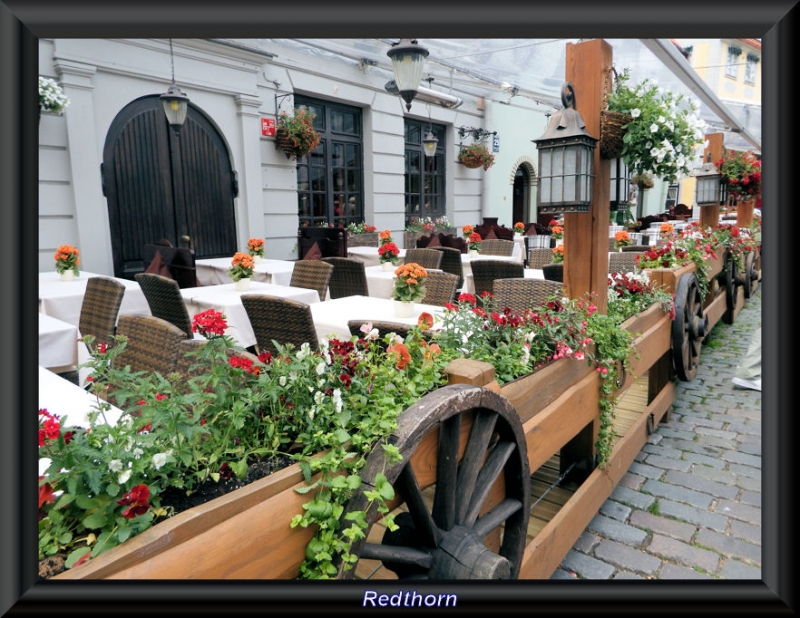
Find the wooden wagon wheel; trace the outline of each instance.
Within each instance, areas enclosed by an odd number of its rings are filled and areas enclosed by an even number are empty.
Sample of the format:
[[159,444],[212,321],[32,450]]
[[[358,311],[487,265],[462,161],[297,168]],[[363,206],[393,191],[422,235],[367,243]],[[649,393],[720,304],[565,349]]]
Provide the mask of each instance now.
[[745,260],[744,289],[745,298],[750,298],[757,288],[759,275],[755,265],[756,261],[756,256],[754,252],[751,252],[746,255]]
[[[457,384],[446,386],[428,395],[404,411],[391,441],[404,456],[401,462],[387,469],[382,448],[378,447],[371,453],[361,474],[365,488],[372,489],[376,475],[382,471],[395,488],[396,500],[391,506],[401,510],[394,518],[400,529],[393,532],[387,528],[381,539],[375,533],[353,547],[353,552],[361,560],[376,560],[400,578],[429,579],[506,579],[517,578],[525,546],[530,507],[530,476],[524,432],[516,411],[506,398],[493,391],[472,385]],[[350,512],[367,510],[367,499],[362,491],[348,501],[343,518]],[[373,507],[367,514],[370,532],[381,518]],[[356,567],[342,572],[341,577],[348,579],[355,577]]]
[[726,310],[723,316],[723,321],[727,324],[733,324],[738,292],[738,285],[742,285],[742,280],[737,280],[738,276],[737,271],[736,261],[729,253],[725,258],[725,264],[723,268],[723,273],[725,280]]
[[674,365],[678,378],[683,381],[689,381],[693,380],[697,372],[702,342],[707,332],[708,321],[703,312],[703,304],[695,273],[687,273],[680,278],[675,295],[675,318],[672,323],[672,352]]

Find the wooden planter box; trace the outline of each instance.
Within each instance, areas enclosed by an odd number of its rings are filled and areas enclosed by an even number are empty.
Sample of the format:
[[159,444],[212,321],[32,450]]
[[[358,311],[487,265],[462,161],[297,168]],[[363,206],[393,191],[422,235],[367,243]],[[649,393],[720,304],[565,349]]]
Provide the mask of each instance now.
[[379,232],[367,232],[369,233],[353,234],[349,234],[347,243],[349,247],[357,247],[368,246],[377,248],[379,245]]
[[[174,516],[81,566],[66,571],[52,579],[295,579],[314,529],[290,528],[289,523],[309,498],[294,491],[304,485],[298,463],[219,498]],[[585,362],[565,358],[500,388],[495,381],[492,366],[460,358],[450,369],[451,382],[485,385],[506,395],[519,412],[526,434],[528,455],[532,472],[598,420],[599,375]],[[618,442],[608,471],[594,471],[580,488],[591,482],[582,498],[578,496],[561,519],[538,535],[526,551],[521,578],[548,578],[616,484],[644,444],[646,415],[628,446]],[[669,349],[669,316],[655,306],[625,324],[626,329],[637,334],[636,347],[640,356],[634,363],[636,376],[648,375]],[[671,382],[666,382],[642,410],[643,415],[655,412],[659,421],[675,397]],[[635,380],[630,375],[619,393],[626,391]]]

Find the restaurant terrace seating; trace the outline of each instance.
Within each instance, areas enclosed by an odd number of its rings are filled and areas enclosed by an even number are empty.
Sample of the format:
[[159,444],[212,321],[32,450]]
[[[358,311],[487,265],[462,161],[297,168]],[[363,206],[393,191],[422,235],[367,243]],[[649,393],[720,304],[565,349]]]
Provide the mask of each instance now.
[[425,282],[426,293],[421,302],[424,304],[444,306],[448,303],[454,302],[456,296],[458,281],[458,276],[442,271],[428,271],[428,275]]
[[456,275],[460,278],[456,289],[461,289],[464,284],[464,275],[462,257],[462,253],[460,250],[450,247],[445,247],[436,247],[435,250],[443,252],[442,261],[440,267],[443,271]]
[[143,291],[152,315],[164,319],[182,330],[189,338],[193,338],[192,322],[178,283],[174,280],[157,274],[149,273],[139,273],[134,276]]
[[406,250],[404,261],[405,264],[416,263],[426,269],[439,269],[443,257],[442,253],[434,248],[411,248]]
[[297,350],[304,343],[309,343],[314,350],[318,347],[318,339],[313,318],[309,305],[296,300],[263,294],[242,294],[241,299],[256,339],[256,349],[258,353],[266,351],[274,355],[278,354],[276,343],[282,345],[291,344]]
[[[365,263],[361,260],[353,258],[327,257],[320,260],[333,266],[329,282],[330,299],[334,299],[346,296],[360,295],[369,296],[365,267]],[[324,301],[324,296],[319,298]]]
[[506,278],[494,280],[494,294],[495,298],[494,309],[501,312],[506,307],[516,312],[520,312],[543,305],[547,302],[551,296],[563,296],[563,284],[559,282],[540,279],[520,278]]
[[493,284],[496,279],[515,277],[524,278],[524,265],[520,262],[516,262],[500,260],[482,260],[478,259],[471,261],[470,265],[472,270],[473,282],[476,297],[481,296],[485,292],[493,293]]
[[544,265],[552,263],[553,254],[551,248],[538,247],[529,249],[528,256],[528,267],[532,269],[541,269]]
[[116,326],[120,308],[126,288],[124,284],[111,278],[99,277],[90,277],[87,281],[80,312],[78,329],[81,336],[91,335],[95,337],[94,344],[112,344],[116,333]]
[[319,260],[300,260],[295,263],[289,285],[293,287],[300,287],[318,291],[320,301],[324,301],[328,294],[328,289],[333,270],[334,268],[332,264]]
[[132,372],[144,371],[148,373],[157,372],[164,376],[176,371],[181,342],[187,339],[187,335],[180,328],[161,318],[150,315],[121,315],[117,328],[117,335],[127,336],[127,343],[125,348],[115,360],[115,366],[120,367],[129,366]]
[[486,240],[483,240],[481,244],[481,253],[485,255],[510,256],[513,254],[514,246],[513,240],[493,239]]

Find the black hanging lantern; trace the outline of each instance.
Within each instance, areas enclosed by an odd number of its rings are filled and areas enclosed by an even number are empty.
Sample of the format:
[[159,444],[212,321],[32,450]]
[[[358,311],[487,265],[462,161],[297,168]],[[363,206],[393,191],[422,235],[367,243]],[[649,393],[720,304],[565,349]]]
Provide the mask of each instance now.
[[594,150],[598,140],[587,133],[581,116],[574,108],[575,99],[574,88],[568,81],[562,88],[561,97],[564,108],[552,115],[544,135],[533,141],[537,146],[539,157],[539,178],[537,196],[538,213],[588,212],[592,202],[594,173]]
[[723,190],[722,177],[715,164],[707,161],[695,175],[696,182],[695,201],[698,206],[718,206],[724,201],[723,194]]
[[172,82],[167,92],[161,95],[160,99],[169,124],[177,135],[185,121],[188,109],[189,98],[179,89],[175,82],[174,71],[174,61],[173,54],[172,39],[169,39],[171,64],[172,68]]
[[610,212],[616,212],[626,210],[630,200],[630,175],[629,168],[621,156],[611,161],[610,198]]
[[417,39],[401,39],[386,52],[391,59],[396,85],[400,95],[406,103],[406,109],[410,111],[412,101],[417,94],[424,67],[424,60],[429,54],[427,49],[417,44]]

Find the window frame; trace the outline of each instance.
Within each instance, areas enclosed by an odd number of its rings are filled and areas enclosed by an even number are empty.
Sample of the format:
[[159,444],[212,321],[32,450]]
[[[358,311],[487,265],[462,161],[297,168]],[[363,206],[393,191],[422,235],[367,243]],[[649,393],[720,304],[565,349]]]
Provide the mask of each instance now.
[[[404,213],[406,227],[414,219],[429,217],[433,219],[447,215],[446,189],[446,162],[445,158],[446,126],[433,123],[406,118],[404,125],[404,149],[405,157],[404,180]],[[422,139],[430,128],[438,140],[437,152],[433,157],[425,157],[422,143]]]

